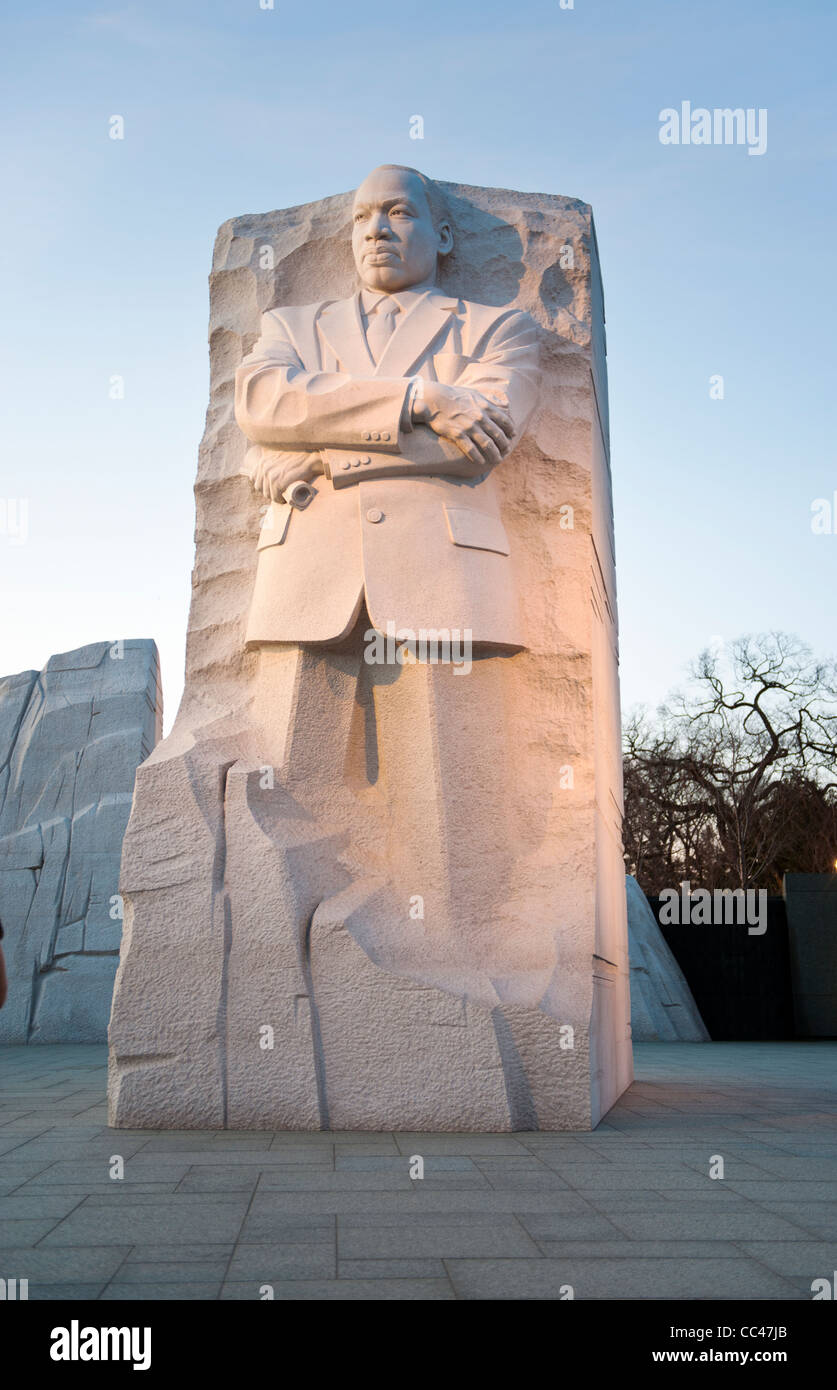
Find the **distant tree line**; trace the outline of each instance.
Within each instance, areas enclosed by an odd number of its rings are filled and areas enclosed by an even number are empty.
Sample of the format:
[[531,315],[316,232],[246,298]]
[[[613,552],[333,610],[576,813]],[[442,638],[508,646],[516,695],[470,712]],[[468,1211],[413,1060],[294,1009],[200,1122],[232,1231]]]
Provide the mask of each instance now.
[[718,651],[704,651],[692,668],[689,689],[672,695],[653,717],[640,708],[629,716],[624,728],[625,856],[627,869],[650,896],[685,880],[705,888],[760,888],[779,894],[784,872],[831,872],[837,860],[837,662],[816,660],[804,642],[776,631],[767,635],[742,637]]

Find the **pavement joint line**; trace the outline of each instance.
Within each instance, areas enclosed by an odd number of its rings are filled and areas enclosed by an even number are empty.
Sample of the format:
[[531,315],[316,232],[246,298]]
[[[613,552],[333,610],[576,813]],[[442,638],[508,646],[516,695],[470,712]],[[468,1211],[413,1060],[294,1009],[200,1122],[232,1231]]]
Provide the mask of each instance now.
[[[114,1282],[118,1274],[130,1258],[133,1250],[137,1248],[135,1244],[128,1247],[128,1248],[122,1260],[114,1272],[112,1276],[105,1284],[98,1296],[99,1300],[102,1300],[104,1294],[107,1290]],[[63,1247],[66,1248],[76,1248],[74,1247]]]
[[[257,1182],[253,1189],[239,1227],[231,1252],[227,1261],[222,1279],[220,1284],[218,1297],[220,1298],[220,1293],[228,1279],[230,1270],[240,1243],[241,1235],[250,1213],[258,1189],[259,1183]],[[260,1173],[259,1182],[261,1177]]]

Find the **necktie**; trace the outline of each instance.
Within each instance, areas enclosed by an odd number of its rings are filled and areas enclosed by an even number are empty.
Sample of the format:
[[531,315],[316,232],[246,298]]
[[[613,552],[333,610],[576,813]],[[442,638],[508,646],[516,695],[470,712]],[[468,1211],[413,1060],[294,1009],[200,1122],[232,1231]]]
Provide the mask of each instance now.
[[394,331],[396,317],[400,311],[400,306],[396,300],[388,296],[379,301],[374,312],[369,319],[367,330],[367,339],[369,347],[376,364],[380,361],[382,355]]

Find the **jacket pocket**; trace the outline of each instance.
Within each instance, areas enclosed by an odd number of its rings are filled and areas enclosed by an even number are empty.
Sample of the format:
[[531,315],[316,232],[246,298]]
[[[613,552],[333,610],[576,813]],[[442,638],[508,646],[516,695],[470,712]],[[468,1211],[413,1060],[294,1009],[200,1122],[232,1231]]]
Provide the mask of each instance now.
[[486,550],[505,555],[510,555],[510,546],[504,526],[498,517],[471,508],[455,507],[443,503],[450,539],[455,545]]

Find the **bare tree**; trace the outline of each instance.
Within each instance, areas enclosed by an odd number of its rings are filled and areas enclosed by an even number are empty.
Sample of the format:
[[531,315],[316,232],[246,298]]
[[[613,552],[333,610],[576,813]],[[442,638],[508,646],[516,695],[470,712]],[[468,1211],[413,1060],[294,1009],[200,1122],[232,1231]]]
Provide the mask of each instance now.
[[837,788],[837,663],[816,660],[804,642],[777,632],[733,641],[721,652],[704,651],[692,669],[689,690],[673,695],[653,722],[642,712],[632,715],[625,727],[626,860],[649,893],[685,877],[707,888],[765,886],[777,891],[784,870],[833,866],[837,851],[833,835]]

